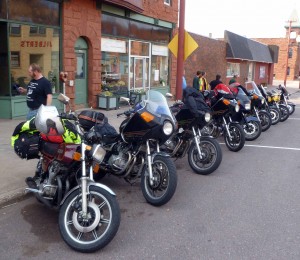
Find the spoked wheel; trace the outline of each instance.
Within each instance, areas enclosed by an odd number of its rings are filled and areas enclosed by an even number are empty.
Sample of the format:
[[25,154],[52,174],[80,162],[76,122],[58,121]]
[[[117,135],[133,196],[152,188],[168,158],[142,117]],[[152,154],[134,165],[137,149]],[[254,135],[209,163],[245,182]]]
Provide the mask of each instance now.
[[281,115],[280,111],[276,108],[270,108],[270,114],[272,121],[272,125],[276,125],[279,121],[280,123]]
[[232,138],[231,140],[226,130],[224,130],[224,135],[225,143],[227,147],[230,151],[232,151],[236,152],[242,149],[245,143],[245,134],[243,128],[238,124],[234,124],[230,123],[229,126],[229,131]]
[[257,139],[261,134],[262,130],[262,127],[259,121],[250,120],[248,123],[244,123],[243,126],[243,127],[245,134],[245,140],[250,141]]
[[202,158],[200,158],[196,144],[193,142],[190,147],[188,153],[188,161],[190,166],[195,173],[203,175],[207,175],[211,173],[216,170],[219,166],[222,160],[222,152],[221,148],[219,144],[215,139],[207,137],[201,137],[200,145],[201,155]]
[[270,115],[270,114],[265,111],[259,111],[258,113],[262,128],[262,132],[266,131],[267,130],[271,127],[272,123],[272,119]]
[[281,120],[279,121],[283,122],[286,121],[289,117],[289,111],[287,106],[282,104],[280,104],[279,107],[281,114]]
[[118,203],[115,196],[114,196],[104,189],[96,186],[90,186],[88,197],[87,213],[85,216],[82,211],[82,196],[80,188],[76,190],[68,196],[66,200],[63,204],[59,212],[59,227],[62,238],[70,247],[77,251],[84,252],[93,252],[102,248],[108,244],[114,237],[118,230],[120,222],[120,211]]
[[171,199],[175,192],[177,185],[177,177],[176,168],[174,163],[171,158],[157,155],[154,159],[152,165],[152,173],[154,178],[152,186],[150,182],[148,167],[146,166],[144,167],[141,178],[141,186],[142,192],[145,198],[149,204],[156,206],[160,206],[165,204]]

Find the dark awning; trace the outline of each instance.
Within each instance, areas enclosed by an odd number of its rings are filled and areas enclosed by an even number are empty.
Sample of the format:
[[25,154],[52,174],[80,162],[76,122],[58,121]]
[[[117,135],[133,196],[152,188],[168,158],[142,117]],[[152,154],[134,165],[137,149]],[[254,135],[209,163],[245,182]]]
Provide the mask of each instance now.
[[270,63],[274,63],[274,62],[271,55],[269,47],[266,45],[249,39],[233,33],[228,31],[225,31],[225,40],[227,43],[226,58],[238,59],[245,60],[261,62]]

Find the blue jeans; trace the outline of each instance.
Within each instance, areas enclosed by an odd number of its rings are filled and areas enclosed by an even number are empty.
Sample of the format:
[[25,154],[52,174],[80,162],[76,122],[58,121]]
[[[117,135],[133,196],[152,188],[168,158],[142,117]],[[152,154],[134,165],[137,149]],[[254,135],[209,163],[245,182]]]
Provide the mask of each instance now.
[[29,111],[27,115],[26,119],[29,120],[36,116],[36,115],[38,111],[38,109],[34,109],[33,111],[33,109],[29,109]]

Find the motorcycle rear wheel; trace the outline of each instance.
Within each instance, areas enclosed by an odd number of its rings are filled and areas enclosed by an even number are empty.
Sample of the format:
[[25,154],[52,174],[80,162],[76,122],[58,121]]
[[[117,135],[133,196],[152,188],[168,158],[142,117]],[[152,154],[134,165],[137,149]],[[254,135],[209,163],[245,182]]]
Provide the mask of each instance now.
[[100,249],[106,246],[115,236],[118,230],[120,222],[120,209],[116,197],[111,194],[107,191],[97,186],[90,186],[88,198],[88,209],[87,218],[84,218],[81,213],[81,198],[82,196],[80,188],[71,193],[61,207],[59,213],[59,225],[60,233],[64,241],[73,249],[80,252],[89,253]]
[[229,131],[233,139],[231,141],[230,138],[228,135],[226,130],[224,130],[224,135],[225,143],[227,147],[230,151],[237,152],[242,149],[245,143],[245,134],[243,129],[241,125],[237,124],[234,124],[230,123],[229,126]]
[[219,166],[222,160],[222,152],[221,148],[219,144],[215,139],[208,137],[201,137],[200,146],[201,154],[202,156],[202,160],[199,156],[198,150],[196,145],[194,141],[189,148],[188,155],[188,161],[190,166],[195,173],[203,175],[207,175],[215,171]]
[[160,206],[165,204],[171,199],[175,192],[177,185],[177,174],[175,165],[171,158],[158,155],[154,158],[152,165],[152,170],[154,178],[153,185],[150,184],[148,168],[149,167],[145,166],[142,172],[141,181],[141,186],[142,192],[144,197],[148,203],[154,206]]
[[286,121],[289,117],[290,113],[289,115],[289,110],[286,105],[280,104],[279,103],[279,107],[281,114],[281,120],[279,121],[283,122]]
[[245,140],[250,141],[252,141],[256,139],[260,136],[262,131],[262,127],[259,121],[250,120],[248,123],[244,123],[243,126],[243,127],[245,134]]
[[272,119],[269,113],[265,111],[259,111],[258,113],[262,128],[262,132],[266,131],[271,127],[272,123]]

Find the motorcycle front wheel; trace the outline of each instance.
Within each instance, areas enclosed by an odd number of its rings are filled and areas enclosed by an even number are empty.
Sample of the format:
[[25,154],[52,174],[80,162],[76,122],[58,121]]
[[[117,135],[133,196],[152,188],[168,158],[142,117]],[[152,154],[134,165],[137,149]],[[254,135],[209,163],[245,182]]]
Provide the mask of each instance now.
[[154,206],[160,206],[165,204],[171,199],[175,192],[177,185],[177,174],[175,165],[171,158],[158,155],[154,159],[152,165],[152,173],[154,178],[152,186],[150,183],[148,167],[146,165],[142,171],[141,182],[141,186],[142,192],[144,197],[148,203]]
[[242,149],[245,143],[245,134],[243,129],[241,125],[237,124],[234,124],[230,123],[228,127],[229,127],[229,131],[232,138],[231,140],[225,128],[224,133],[225,144],[230,151],[237,152]]
[[249,122],[243,124],[243,128],[245,133],[245,140],[250,141],[252,141],[256,139],[260,136],[262,131],[262,127],[259,121],[250,120]]
[[286,121],[289,117],[289,110],[286,105],[280,104],[279,107],[281,114],[281,120],[279,121],[283,122]]
[[91,186],[89,189],[87,211],[86,217],[83,215],[82,208],[82,196],[80,188],[76,190],[68,196],[59,211],[59,230],[64,241],[73,249],[80,252],[89,253],[100,249],[106,246],[114,237],[118,230],[120,222],[120,209],[116,197],[111,194],[102,188],[95,186]]
[[291,102],[288,102],[287,106],[289,111],[289,115],[292,115],[295,111],[295,104]]
[[193,142],[190,147],[188,153],[188,161],[190,166],[195,173],[203,175],[207,175],[215,171],[219,166],[222,160],[222,152],[221,148],[219,144],[215,139],[208,137],[201,137],[200,145],[201,155],[202,158],[200,158],[196,144]]
[[272,125],[276,125],[279,121],[280,123],[281,116],[280,111],[276,108],[270,108],[270,112],[269,112],[271,117],[272,123]]
[[262,132],[266,131],[267,130],[271,127],[272,123],[272,119],[269,113],[265,111],[259,111],[258,113],[262,128]]

